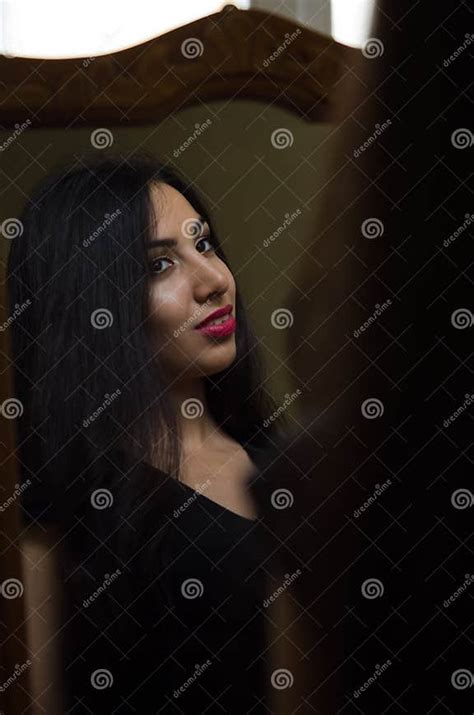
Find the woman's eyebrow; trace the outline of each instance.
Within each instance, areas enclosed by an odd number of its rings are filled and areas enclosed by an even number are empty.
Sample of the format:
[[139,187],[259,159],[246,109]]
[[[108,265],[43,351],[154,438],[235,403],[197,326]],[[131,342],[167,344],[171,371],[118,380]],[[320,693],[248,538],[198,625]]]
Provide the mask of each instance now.
[[[170,238],[161,238],[159,239],[153,239],[147,243],[147,248],[158,247],[175,247],[178,242],[176,239]],[[204,217],[198,216],[196,220],[198,222],[201,224],[201,235],[205,227],[209,228],[209,225]]]

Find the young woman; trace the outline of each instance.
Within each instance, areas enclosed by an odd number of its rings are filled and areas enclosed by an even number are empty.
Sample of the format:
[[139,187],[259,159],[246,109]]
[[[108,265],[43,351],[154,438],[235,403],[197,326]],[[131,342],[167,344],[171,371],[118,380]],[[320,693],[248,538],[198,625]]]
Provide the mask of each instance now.
[[266,695],[271,686],[264,633],[265,559],[258,536],[260,523],[247,487],[258,475],[261,456],[276,446],[281,434],[263,424],[276,408],[267,391],[257,341],[250,328],[240,294],[205,205],[194,188],[173,169],[144,154],[132,160],[117,158],[62,168],[41,181],[21,215],[20,231],[12,243],[7,266],[16,398],[23,412],[18,421],[18,453],[23,481],[32,482],[21,498],[25,527],[39,521],[43,529],[56,528],[63,602],[55,636],[61,644],[65,709],[75,713],[269,712]]

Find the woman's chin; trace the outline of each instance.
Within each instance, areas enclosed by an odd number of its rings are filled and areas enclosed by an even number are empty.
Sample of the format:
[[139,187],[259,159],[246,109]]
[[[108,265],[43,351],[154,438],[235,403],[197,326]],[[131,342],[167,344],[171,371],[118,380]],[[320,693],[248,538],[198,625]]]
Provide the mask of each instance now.
[[214,374],[227,368],[236,360],[236,350],[235,341],[233,341],[229,344],[225,345],[216,345],[209,349],[202,352],[197,362],[202,373],[208,375]]

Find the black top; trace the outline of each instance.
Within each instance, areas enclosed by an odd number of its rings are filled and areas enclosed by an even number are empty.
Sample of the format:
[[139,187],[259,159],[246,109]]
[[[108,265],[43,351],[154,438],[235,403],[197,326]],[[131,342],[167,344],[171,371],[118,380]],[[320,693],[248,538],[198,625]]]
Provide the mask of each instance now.
[[[252,520],[233,512],[185,484],[165,475],[157,491],[164,499],[153,499],[153,510],[161,502],[151,539],[159,532],[160,542],[156,562],[145,570],[138,556],[124,564],[118,557],[113,545],[118,529],[131,528],[129,520],[113,513],[113,507],[102,510],[93,509],[93,518],[79,518],[71,527],[64,540],[65,561],[61,566],[64,583],[64,606],[62,634],[66,712],[76,713],[248,713],[269,713],[270,670],[266,659],[264,591],[265,556],[259,534],[259,520]],[[31,492],[26,505],[23,498],[22,511],[26,523],[33,518],[53,522],[56,504],[35,502]],[[141,461],[133,478],[143,478],[150,469],[156,478],[164,473]],[[256,466],[262,454],[262,448],[244,446]],[[259,476],[257,466],[248,483]]]

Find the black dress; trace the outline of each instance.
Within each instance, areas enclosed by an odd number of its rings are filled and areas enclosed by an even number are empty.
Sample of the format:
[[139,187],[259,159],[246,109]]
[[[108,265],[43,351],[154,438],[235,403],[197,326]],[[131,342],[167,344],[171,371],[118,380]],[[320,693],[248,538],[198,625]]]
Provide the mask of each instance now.
[[[132,478],[143,478],[149,469],[159,484],[150,507],[156,510],[156,527],[150,531],[150,538],[161,537],[156,561],[144,569],[139,548],[134,558],[123,564],[113,546],[119,529],[134,528],[126,515],[114,513],[113,505],[82,514],[64,535],[64,562],[61,566],[63,582],[64,608],[61,632],[64,669],[64,688],[68,713],[263,713],[271,712],[268,697],[270,683],[265,640],[264,571],[265,555],[259,536],[259,521],[243,517],[145,463],[140,461]],[[39,502],[25,491],[21,511],[26,522],[36,518],[45,524],[52,521],[61,504]],[[256,466],[262,449],[246,445],[246,449]],[[258,478],[259,470],[257,466],[250,480]]]

